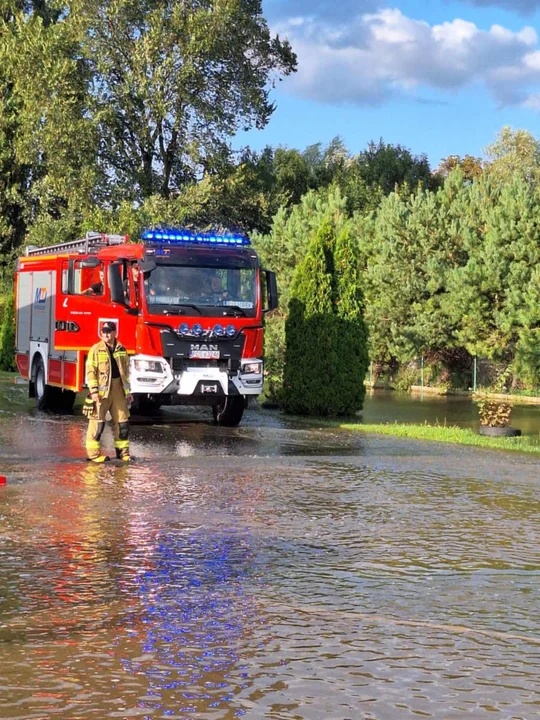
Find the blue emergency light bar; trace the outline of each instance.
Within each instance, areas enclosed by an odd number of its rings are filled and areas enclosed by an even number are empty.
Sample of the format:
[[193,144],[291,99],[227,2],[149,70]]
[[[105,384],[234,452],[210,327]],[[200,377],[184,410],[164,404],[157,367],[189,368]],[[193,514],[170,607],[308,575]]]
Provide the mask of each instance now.
[[225,245],[228,246],[248,246],[252,244],[247,237],[240,235],[218,235],[211,233],[194,233],[190,230],[178,229],[150,229],[143,232],[142,239],[146,244],[161,245],[178,245],[193,244],[207,246]]

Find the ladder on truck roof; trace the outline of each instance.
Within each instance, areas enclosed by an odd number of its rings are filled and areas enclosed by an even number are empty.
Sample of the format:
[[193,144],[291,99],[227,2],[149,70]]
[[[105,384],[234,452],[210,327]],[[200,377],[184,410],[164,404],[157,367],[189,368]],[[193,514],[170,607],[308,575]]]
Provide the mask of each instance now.
[[122,244],[128,241],[129,235],[107,234],[96,232],[87,232],[85,237],[77,240],[57,244],[43,247],[27,246],[26,251],[27,256],[47,255],[63,253],[77,252],[81,254],[87,254],[108,246]]

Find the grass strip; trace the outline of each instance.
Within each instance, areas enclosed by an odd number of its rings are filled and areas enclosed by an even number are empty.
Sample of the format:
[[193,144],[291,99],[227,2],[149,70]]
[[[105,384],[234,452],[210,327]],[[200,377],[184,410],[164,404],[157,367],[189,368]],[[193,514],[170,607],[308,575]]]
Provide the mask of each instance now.
[[540,441],[535,437],[527,436],[523,437],[499,438],[483,436],[470,429],[466,429],[455,426],[414,425],[406,424],[378,424],[338,423],[340,428],[352,431],[401,437],[438,442],[510,451],[516,451],[524,453],[540,453]]

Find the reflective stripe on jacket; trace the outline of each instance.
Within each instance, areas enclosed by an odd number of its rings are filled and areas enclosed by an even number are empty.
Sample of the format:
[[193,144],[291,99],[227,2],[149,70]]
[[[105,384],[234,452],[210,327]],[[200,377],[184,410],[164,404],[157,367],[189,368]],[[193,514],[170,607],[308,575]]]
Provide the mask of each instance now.
[[[86,363],[86,378],[90,393],[99,392],[100,396],[104,397],[108,397],[110,391],[112,378],[110,356],[105,341],[100,341],[90,348]],[[117,364],[126,396],[130,394],[129,371],[130,364],[126,348],[117,341],[114,348],[113,356]]]

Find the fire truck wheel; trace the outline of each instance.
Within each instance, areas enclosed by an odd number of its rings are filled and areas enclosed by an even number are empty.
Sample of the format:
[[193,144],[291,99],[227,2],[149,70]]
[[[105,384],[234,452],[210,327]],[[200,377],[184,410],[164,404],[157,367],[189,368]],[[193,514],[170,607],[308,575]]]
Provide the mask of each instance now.
[[66,390],[59,390],[58,388],[57,403],[58,409],[63,412],[70,413],[73,409],[74,403],[76,398],[76,394],[74,391]]
[[43,362],[40,356],[35,360],[35,370],[34,374],[35,380],[35,395],[37,408],[40,410],[53,410],[57,409],[57,388],[50,386],[45,383],[45,372]]
[[134,401],[131,407],[131,412],[135,414],[148,415],[156,412],[160,409],[161,405],[159,401],[142,396],[136,395]]
[[244,400],[243,396],[227,396],[222,404],[212,406],[214,420],[218,425],[228,427],[234,427],[238,425],[242,418],[244,410]]

